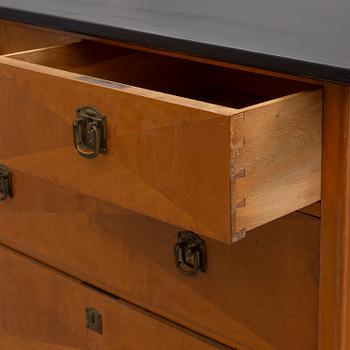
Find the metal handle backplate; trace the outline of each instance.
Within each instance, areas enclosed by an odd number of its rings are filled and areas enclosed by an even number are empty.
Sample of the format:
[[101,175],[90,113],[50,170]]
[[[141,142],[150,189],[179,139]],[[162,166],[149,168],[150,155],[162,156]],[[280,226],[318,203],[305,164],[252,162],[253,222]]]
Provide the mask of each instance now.
[[178,271],[187,276],[194,276],[201,272],[205,272],[206,268],[206,252],[205,241],[195,234],[189,231],[186,231],[178,233],[177,241],[174,248],[175,263]]
[[101,114],[92,107],[84,107],[78,109],[76,113],[76,117],[73,123],[73,137],[75,148],[82,157],[89,158],[95,158],[100,153],[106,153],[107,151],[106,117]]

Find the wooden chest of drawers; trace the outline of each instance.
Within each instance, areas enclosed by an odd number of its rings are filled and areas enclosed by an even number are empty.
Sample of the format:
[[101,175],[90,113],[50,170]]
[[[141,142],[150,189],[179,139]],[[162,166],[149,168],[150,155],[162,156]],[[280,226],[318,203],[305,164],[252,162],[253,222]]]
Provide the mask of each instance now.
[[[6,199],[0,203],[0,243],[9,248],[0,248],[1,271],[0,277],[5,283],[0,299],[0,331],[8,335],[79,349],[159,349],[316,350],[318,329],[320,219],[297,211],[321,199],[321,133],[323,90],[311,83],[172,57],[119,44],[111,45],[64,34],[42,31],[29,27],[20,27],[4,22],[0,29],[3,45],[0,60],[0,101],[2,108],[0,135],[0,163],[4,167],[2,192]],[[189,257],[179,254],[179,231],[200,239],[203,245],[203,265],[191,278],[175,268]],[[103,333],[94,332],[86,327],[86,311],[91,307],[103,316]],[[52,267],[55,271],[40,265],[38,261]],[[62,276],[58,270],[72,277]]]

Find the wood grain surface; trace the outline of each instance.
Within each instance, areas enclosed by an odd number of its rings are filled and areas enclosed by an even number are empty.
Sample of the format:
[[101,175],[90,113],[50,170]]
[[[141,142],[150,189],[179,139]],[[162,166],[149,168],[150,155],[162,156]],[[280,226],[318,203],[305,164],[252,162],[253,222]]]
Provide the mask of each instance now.
[[[229,241],[230,231],[229,166],[229,132],[228,119],[221,118],[220,114],[193,106],[188,102],[178,105],[172,97],[166,102],[166,97],[156,92],[137,93],[137,89],[126,86],[111,88],[96,84],[88,84],[76,79],[77,75],[62,75],[59,70],[56,76],[13,67],[4,63],[1,68],[1,81],[8,113],[21,119],[21,123],[14,123],[12,117],[8,118],[7,128],[0,143],[6,147],[1,154],[1,161],[12,168],[98,198],[199,232],[204,232],[219,239]],[[72,143],[72,125],[77,107],[93,106],[108,117],[109,150],[108,155],[91,160],[84,159],[79,156]],[[10,133],[21,135],[15,145],[10,140]],[[208,211],[214,201],[221,204]],[[66,166],[73,167],[75,171],[66,171]],[[22,104],[14,103],[21,98]],[[27,127],[33,130],[28,134]]]
[[46,30],[38,27],[26,27],[5,21],[0,21],[0,55],[44,47],[61,44],[73,42],[74,40],[69,34],[52,32]]
[[[82,43],[32,51],[0,59],[0,87],[6,92],[1,98],[7,117],[0,141],[1,162],[10,165],[14,172],[15,199],[1,204],[0,216],[1,242],[81,279],[186,326],[229,346],[240,349],[293,350],[317,350],[319,249],[319,220],[299,213],[292,214],[251,231],[245,240],[231,247],[207,238],[209,271],[191,280],[175,272],[172,254],[178,228],[128,211],[120,206],[182,226],[197,230],[213,238],[230,242],[232,233],[245,231],[320,199],[319,178],[320,137],[322,97],[319,91],[280,97],[310,87],[302,83],[231,70],[218,70],[194,63],[186,63],[127,48],[116,47],[92,53],[95,44]],[[87,97],[109,115],[109,134],[115,135],[109,146],[117,146],[109,161],[98,159],[93,166],[77,157],[71,147],[71,124],[76,103],[84,103]],[[165,330],[160,341],[148,335],[130,343],[136,350],[142,345],[151,349],[163,339],[167,345],[204,348],[223,347],[203,337],[193,339],[184,329],[151,317],[136,312],[130,322],[151,335]],[[7,261],[5,252],[3,275],[13,268],[21,272],[17,277],[3,276],[13,282],[7,288],[26,283],[34,288],[27,298],[19,296],[31,311],[30,299],[48,300],[53,309],[36,308],[45,320],[47,310],[56,313],[55,305],[39,289],[40,279],[33,285],[30,280],[47,270],[16,256]],[[320,327],[339,315],[326,312],[330,298],[338,294],[321,273],[326,288],[321,297]],[[204,83],[203,74],[208,68],[208,76],[228,93],[195,90]],[[89,289],[69,280],[69,295],[90,295]],[[26,328],[0,316],[3,325],[23,336]],[[109,313],[114,307],[102,297],[91,292]],[[47,331],[33,331],[34,337],[52,336],[50,320]],[[102,349],[116,342],[108,337],[97,344]],[[335,333],[324,332],[320,344],[327,344]],[[61,282],[49,282],[50,288],[60,290]],[[172,337],[173,327],[180,335],[174,344]],[[50,271],[53,280],[67,280]],[[324,246],[329,247],[329,235],[324,235]],[[233,95],[231,81],[239,82]],[[186,73],[183,78],[173,79],[179,72]],[[161,71],[162,80],[154,76],[155,71]],[[295,164],[294,170],[285,166],[287,162]],[[120,344],[130,344],[128,339],[123,337]],[[119,327],[113,313],[110,321]],[[29,45],[42,46],[43,40]],[[8,307],[17,310],[12,300]],[[211,207],[202,201],[210,199]],[[48,38],[55,45],[56,37]],[[98,79],[86,77],[94,74]],[[123,328],[127,335],[131,330]]]
[[[260,78],[256,74],[217,67],[121,48],[91,43],[78,43],[45,50],[37,50],[1,58],[1,87],[7,93],[2,96],[7,119],[1,140],[0,160],[11,168],[117,205],[229,243],[237,240],[240,234],[320,199],[321,108],[322,96],[320,92],[307,91],[285,97],[279,96],[310,88],[307,84],[270,77]],[[81,159],[73,147],[71,126],[78,106],[92,106],[108,117],[108,154],[92,160]],[[19,134],[17,143],[10,142],[13,133]],[[62,164],[72,167],[75,171],[64,171]],[[93,78],[83,75],[90,72],[94,74]],[[10,101],[21,99],[21,105]],[[292,181],[293,191],[288,187]]]
[[233,178],[231,191],[233,198],[232,210],[234,215],[232,232],[234,237],[260,225],[317,201],[321,196],[321,143],[323,99],[321,90],[307,93],[302,93],[279,99],[247,109],[240,114],[234,116],[231,121],[232,157]]
[[179,274],[175,268],[173,249],[179,228],[124,210],[113,205],[16,171],[17,195],[12,202],[4,202],[0,216],[0,241],[59,269],[163,316],[186,326],[230,346],[241,348],[288,350],[303,349],[317,349],[319,252],[319,220],[300,213],[295,213],[250,232],[245,239],[231,246],[210,239],[206,240],[208,256],[208,268],[206,273],[190,278]]
[[[1,309],[0,322],[0,334],[29,339],[34,341],[48,343],[65,347],[84,350],[102,350],[109,349],[113,350],[128,349],[132,350],[155,349],[185,349],[206,350],[213,349],[228,350],[228,347],[221,345],[154,316],[130,304],[102,293],[49,269],[22,256],[0,247],[0,261],[1,265],[0,276],[2,282],[0,304]],[[101,334],[86,327],[85,310],[92,307],[101,314],[103,330]]]
[[349,304],[350,292],[349,279],[350,275],[349,264],[349,253],[350,243],[349,239],[350,227],[350,91],[348,87],[326,83],[325,90],[325,100],[323,142],[323,184],[322,213],[321,248],[320,303],[320,313],[319,350],[347,350],[350,346],[350,309]]

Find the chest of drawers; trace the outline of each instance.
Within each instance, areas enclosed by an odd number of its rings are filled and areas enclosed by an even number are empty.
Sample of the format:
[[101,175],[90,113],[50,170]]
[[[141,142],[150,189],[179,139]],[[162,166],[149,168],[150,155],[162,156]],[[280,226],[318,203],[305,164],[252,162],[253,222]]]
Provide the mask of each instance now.
[[3,342],[14,349],[27,341],[29,346],[58,349],[159,349],[316,350],[319,345],[320,313],[323,309],[323,271],[320,258],[328,238],[320,237],[321,221],[318,209],[302,209],[321,200],[322,119],[331,107],[329,88],[319,81],[241,67],[109,40],[2,21],[0,25],[0,104],[2,108],[0,135],[1,193],[0,212],[0,277],[4,284],[0,297],[0,333],[4,335]]

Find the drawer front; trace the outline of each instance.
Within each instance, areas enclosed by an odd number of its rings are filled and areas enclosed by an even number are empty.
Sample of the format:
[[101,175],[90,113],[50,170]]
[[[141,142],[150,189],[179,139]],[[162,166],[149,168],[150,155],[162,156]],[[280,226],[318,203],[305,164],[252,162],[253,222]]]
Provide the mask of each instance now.
[[[89,350],[122,349],[190,349],[203,350],[228,348],[215,343],[198,335],[192,336],[184,330],[168,322],[166,323],[125,302],[100,293],[9,250],[1,247],[0,252],[0,277],[2,281],[0,303],[1,312],[0,319],[0,332],[9,336],[27,339],[31,342],[40,342],[53,344],[46,349],[83,349]],[[60,345],[57,348],[52,345]]]
[[[36,177],[101,200],[219,240],[230,243],[244,236],[245,232],[314,202],[320,199],[320,172],[322,95],[321,91],[303,92],[271,100],[254,106],[249,104],[261,100],[250,93],[229,93],[246,107],[237,109],[149,90],[85,75],[106,76],[106,70],[112,70],[111,75],[129,83],[142,84],[148,79],[148,86],[157,89],[161,83],[166,91],[174,76],[167,72],[168,63],[161,58],[110,47],[104,49],[96,44],[79,43],[48,50],[39,50],[13,56],[0,58],[0,103],[2,107],[2,127],[0,131],[0,162],[14,170]],[[106,118],[106,131],[99,135],[99,140],[105,139],[100,151],[108,150],[92,159],[81,157],[75,147],[84,153],[83,142],[93,147],[97,131],[91,128],[87,131],[83,123],[87,114],[95,113],[90,107]],[[216,73],[208,66],[199,68],[169,61],[169,70],[184,74],[192,68],[198,72],[182,86],[182,80],[174,87],[186,96],[197,78]],[[154,77],[154,65],[164,71],[165,77]],[[239,76],[242,85],[250,85],[243,80],[251,78]],[[39,65],[43,63],[67,70],[62,70]],[[73,122],[75,126],[75,146],[72,135]],[[225,95],[215,91],[221,100]],[[134,73],[140,64],[142,69]]]
[[[134,88],[117,84],[111,87],[81,81],[78,75],[51,72],[47,69],[30,70],[27,66],[13,66],[4,59],[0,69],[0,103],[4,106],[2,120],[4,128],[0,130],[0,162],[14,170],[64,186],[81,194],[86,195],[199,232],[228,241],[230,236],[229,120],[218,114],[193,107],[165,101],[156,92],[143,96]],[[76,109],[91,105],[107,117],[108,152],[93,159],[82,158],[73,145],[72,126],[76,116]],[[17,134],[15,144],[12,136]],[[212,202],[221,203],[214,207]]]
[[231,246],[211,239],[205,239],[207,255],[207,270],[192,277],[185,276],[176,270],[174,259],[174,249],[179,228],[142,216],[107,203],[22,173],[15,172],[17,193],[15,197],[0,204],[0,241],[55,267],[112,293],[232,347],[265,350],[312,350],[317,348],[318,291],[319,259],[319,219],[300,213],[294,213],[249,232],[246,238]]

